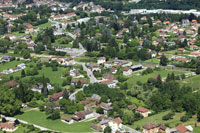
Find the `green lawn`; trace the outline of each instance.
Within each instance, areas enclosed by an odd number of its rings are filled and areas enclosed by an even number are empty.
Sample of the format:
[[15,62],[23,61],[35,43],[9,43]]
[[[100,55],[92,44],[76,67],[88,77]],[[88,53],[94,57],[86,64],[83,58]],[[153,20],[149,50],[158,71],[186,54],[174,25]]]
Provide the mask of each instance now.
[[180,120],[180,118],[186,113],[175,113],[175,117],[174,115],[173,119],[167,120],[168,121],[162,120],[162,118],[163,116],[169,113],[169,111],[165,111],[165,112],[158,113],[158,114],[147,117],[135,122],[134,123],[134,124],[129,127],[135,128],[139,126],[140,127],[141,127],[147,123],[163,124],[165,124],[170,127],[174,127],[181,123],[184,125],[190,125],[194,126],[194,125],[197,121],[196,117],[194,116],[187,121],[188,122],[182,123]]
[[0,65],[0,72],[3,72],[1,71],[5,70],[15,67],[19,64],[23,63],[24,62],[20,61],[14,60],[16,61],[7,62],[3,64],[2,62]]
[[176,75],[184,74],[184,72],[178,71],[164,70],[160,70],[162,71],[157,71],[150,74],[137,76],[137,75],[134,74],[130,76],[130,77],[127,81],[129,87],[133,87],[131,86],[136,85],[137,81],[139,81],[143,83],[147,81],[149,78],[153,78],[158,75],[160,74],[162,78],[166,78],[169,72],[170,73],[174,72],[175,76]]
[[42,70],[37,71],[39,72],[39,75],[36,76],[42,76],[44,73],[44,76],[49,78],[51,83],[59,83],[57,84],[61,85],[64,79],[61,78],[61,77],[63,73],[65,68],[63,67],[56,67],[59,69],[56,71],[52,71],[52,68],[51,67],[47,67],[43,66]]
[[192,87],[194,89],[192,90],[200,89],[200,81],[199,83],[200,79],[200,75],[196,75],[196,76],[185,79],[183,82],[185,84]]
[[47,23],[39,25],[38,27],[40,28],[44,28],[51,27],[52,24],[55,24],[51,22],[47,22]]
[[78,62],[96,62],[98,60],[96,58],[90,57],[81,57],[73,59]]
[[195,127],[193,132],[196,133],[200,133],[200,127]]
[[53,120],[47,119],[47,115],[46,117],[45,113],[37,111],[31,111],[24,113],[20,115],[15,116],[16,118],[24,120],[28,122],[42,126],[53,130],[64,132],[92,132],[92,128],[91,130],[90,126],[92,123],[92,121],[88,122],[80,122],[68,125],[68,124],[61,122],[61,119]]
[[72,44],[68,43],[70,44],[61,44],[58,39],[55,41],[56,42],[51,45],[59,46],[68,47],[72,48]]

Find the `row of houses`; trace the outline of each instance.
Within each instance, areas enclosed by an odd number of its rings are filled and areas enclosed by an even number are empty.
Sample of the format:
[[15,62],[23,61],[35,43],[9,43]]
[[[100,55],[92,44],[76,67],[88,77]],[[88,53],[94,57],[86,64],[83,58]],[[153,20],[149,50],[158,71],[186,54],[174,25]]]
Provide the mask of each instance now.
[[181,124],[180,124],[174,128],[169,128],[162,124],[160,125],[152,123],[148,123],[144,125],[143,128],[142,132],[145,133],[192,133],[193,131],[193,130],[192,126],[188,125],[190,126],[184,126]]
[[4,71],[0,73],[2,74],[10,74],[16,72],[17,72],[26,68],[26,66],[23,62],[22,64],[20,64],[13,68],[7,69],[9,70],[4,70]]

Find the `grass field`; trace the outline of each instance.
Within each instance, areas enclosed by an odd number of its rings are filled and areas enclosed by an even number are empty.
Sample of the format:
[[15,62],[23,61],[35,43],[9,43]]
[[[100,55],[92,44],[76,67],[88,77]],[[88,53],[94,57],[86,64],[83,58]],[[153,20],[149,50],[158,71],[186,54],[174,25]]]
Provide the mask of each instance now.
[[39,72],[39,75],[36,76],[43,76],[44,73],[44,76],[49,78],[51,83],[59,83],[57,84],[61,85],[64,79],[61,78],[61,76],[65,68],[61,67],[60,68],[59,66],[57,71],[52,71],[52,68],[51,67],[47,67],[43,66],[42,70],[37,71]]
[[58,39],[57,41],[56,39],[55,43],[51,44],[57,46],[69,47],[72,48],[72,44],[61,44]]
[[78,58],[73,59],[78,62],[96,62],[98,60],[96,58],[88,57],[82,57]]
[[20,61],[14,60],[16,61],[7,62],[3,64],[2,62],[0,65],[0,72],[3,72],[1,71],[6,70],[14,67],[23,62],[21,61]]
[[170,127],[174,127],[181,123],[184,125],[190,125],[194,126],[197,121],[196,116],[194,116],[187,121],[188,122],[182,123],[180,120],[180,118],[185,114],[183,113],[175,113],[175,117],[174,115],[173,119],[167,120],[168,121],[162,120],[162,118],[163,116],[169,113],[169,111],[164,111],[166,112],[162,112],[158,114],[147,117],[135,122],[134,123],[134,124],[129,127],[135,128],[139,126],[140,127],[141,127],[147,123],[163,124],[165,124]]
[[192,90],[200,89],[200,81],[199,83],[200,79],[200,75],[196,75],[196,76],[185,79],[183,82],[185,84],[192,87],[194,89]]
[[44,127],[54,130],[64,132],[90,132],[93,130],[90,127],[90,126],[92,122],[93,121],[87,122],[80,122],[68,125],[68,124],[61,122],[61,119],[53,120],[47,119],[47,115],[46,117],[45,113],[37,111],[30,111],[25,113],[24,113],[20,115],[16,115],[15,117],[19,119],[24,120],[31,123],[39,125],[43,127]]
[[55,24],[51,22],[47,22],[47,23],[39,25],[38,27],[40,28],[44,28],[51,27],[52,24]]
[[159,71],[156,71],[150,74],[137,76],[138,75],[131,75],[131,76],[127,81],[129,87],[133,87],[131,86],[136,85],[137,81],[139,81],[143,83],[147,81],[149,78],[153,78],[158,75],[160,74],[162,78],[166,78],[169,72],[170,73],[174,72],[175,75],[185,74],[183,73],[185,72],[177,71],[163,70]]

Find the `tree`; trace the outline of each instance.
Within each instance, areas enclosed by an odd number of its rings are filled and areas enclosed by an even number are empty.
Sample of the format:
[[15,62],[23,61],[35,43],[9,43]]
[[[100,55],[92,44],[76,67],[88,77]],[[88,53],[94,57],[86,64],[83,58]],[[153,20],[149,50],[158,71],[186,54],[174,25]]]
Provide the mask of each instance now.
[[198,33],[200,36],[200,26],[198,29]]
[[104,114],[104,112],[103,108],[99,107],[97,109],[96,107],[96,112],[100,114]]
[[132,124],[133,120],[134,120],[133,117],[134,115],[132,111],[128,110],[127,110],[123,112],[123,114],[122,118],[123,124],[130,124],[128,125]]
[[85,96],[84,92],[83,91],[79,91],[76,95],[76,101],[78,102],[84,100]]
[[55,120],[60,118],[60,114],[59,109],[55,109],[50,116],[51,119],[54,120]]
[[17,119],[14,121],[15,125],[21,124],[20,123],[18,119]]
[[107,126],[104,130],[104,133],[111,133],[112,131],[113,130],[109,127],[111,126]]
[[24,72],[24,68],[21,73],[21,77],[24,78],[26,75],[25,70]]
[[69,99],[69,94],[67,90],[65,89],[64,88],[63,95],[64,100],[65,99]]
[[168,61],[165,55],[162,55],[160,59],[160,65],[162,66],[166,66]]
[[200,72],[200,66],[196,68],[196,74],[198,74],[199,76]]
[[7,120],[6,121],[5,117],[4,118],[3,116],[2,121],[4,124]]
[[200,121],[200,111],[198,111],[197,114],[197,119],[199,123]]

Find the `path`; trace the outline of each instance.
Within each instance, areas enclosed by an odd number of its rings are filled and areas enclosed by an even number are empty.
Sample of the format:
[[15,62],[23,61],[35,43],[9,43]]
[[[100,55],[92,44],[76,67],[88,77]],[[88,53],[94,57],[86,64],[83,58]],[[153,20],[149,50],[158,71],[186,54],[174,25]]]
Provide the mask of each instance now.
[[[55,131],[41,126],[34,124],[28,122],[23,120],[18,119],[20,122],[21,123],[32,125],[37,128],[38,128],[43,131],[50,131],[57,132],[59,131]],[[17,119],[13,117],[5,117],[5,119],[13,122]]]
[[142,133],[138,131],[129,127],[125,125],[122,125],[123,128],[127,130],[128,130],[129,133]]

